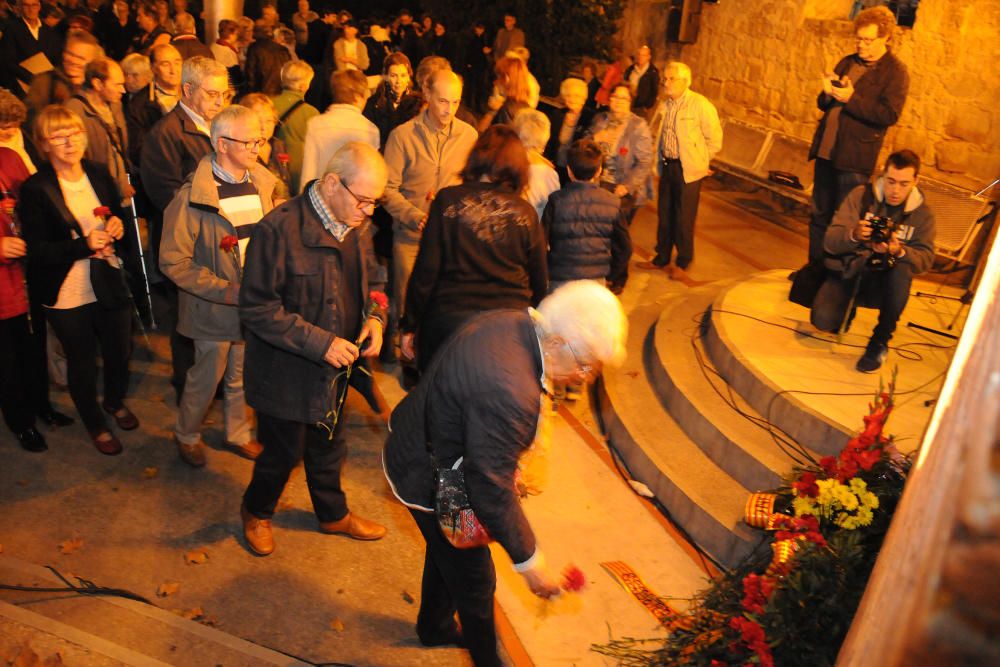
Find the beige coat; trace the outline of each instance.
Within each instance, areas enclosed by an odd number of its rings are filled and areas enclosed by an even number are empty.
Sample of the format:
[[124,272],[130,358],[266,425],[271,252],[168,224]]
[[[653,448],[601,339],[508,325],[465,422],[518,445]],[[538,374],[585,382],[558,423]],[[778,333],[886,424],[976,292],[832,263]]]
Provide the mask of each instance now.
[[[689,89],[679,99],[680,105],[676,117],[675,131],[678,137],[679,153],[685,182],[690,183],[701,179],[708,175],[710,159],[722,149],[723,133],[716,108],[706,97]],[[662,142],[663,125],[662,123],[654,143],[654,163],[657,176],[661,174],[660,146]],[[665,101],[660,107],[665,110]]]

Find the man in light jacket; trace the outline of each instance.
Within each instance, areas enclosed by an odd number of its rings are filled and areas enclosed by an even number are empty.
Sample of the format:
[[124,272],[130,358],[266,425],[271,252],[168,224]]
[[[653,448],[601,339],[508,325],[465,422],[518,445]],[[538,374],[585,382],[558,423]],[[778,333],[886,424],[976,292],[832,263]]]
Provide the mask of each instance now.
[[[671,61],[664,70],[663,81],[666,97],[662,104],[663,120],[656,142],[655,170],[660,177],[658,192],[658,218],[656,254],[652,261],[638,264],[640,268],[666,270],[673,279],[683,279],[694,255],[694,229],[700,194],[701,180],[709,174],[709,162],[722,149],[723,133],[716,108],[705,96],[690,90],[691,70],[685,63]],[[671,266],[671,257],[675,246],[677,250],[675,264]]]
[[430,205],[439,190],[462,182],[459,175],[478,136],[473,127],[455,117],[462,95],[462,81],[452,70],[440,70],[428,79],[423,92],[428,102],[427,109],[391,132],[385,146],[385,158],[389,174],[383,205],[393,219],[393,256],[392,301],[394,305],[387,342],[390,346],[405,299],[406,287],[416,259],[423,228],[426,222]]
[[259,122],[253,110],[234,105],[220,112],[212,121],[211,138],[214,151],[202,159],[166,209],[159,262],[162,272],[179,287],[178,332],[194,340],[195,360],[186,375],[185,390],[180,401],[174,435],[181,459],[193,467],[203,467],[206,462],[200,430],[203,419],[213,400],[218,383],[224,377],[224,414],[225,442],[248,458],[255,459],[263,447],[253,439],[243,384],[244,343],[240,327],[238,300],[244,256],[251,232],[263,215],[271,210],[275,178],[256,159],[263,140]]

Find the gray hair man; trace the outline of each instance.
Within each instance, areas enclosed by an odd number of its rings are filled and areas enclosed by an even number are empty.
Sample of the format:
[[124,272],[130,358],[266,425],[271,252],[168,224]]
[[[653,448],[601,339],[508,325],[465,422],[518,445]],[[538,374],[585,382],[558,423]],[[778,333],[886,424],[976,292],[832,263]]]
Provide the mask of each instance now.
[[[148,212],[150,231],[150,258],[157,266],[162,228],[161,211],[165,210],[187,178],[195,169],[202,158],[211,153],[210,122],[228,104],[230,95],[228,73],[224,66],[211,58],[195,57],[183,63],[181,75],[181,97],[176,106],[159,120],[143,141],[140,167],[141,181],[145,193],[152,205]],[[187,372],[194,361],[194,350],[192,342],[176,330],[176,315],[173,309],[165,318],[164,326],[171,331],[172,373],[171,382],[180,401]],[[176,304],[176,286],[167,284],[168,302],[172,305]]]
[[177,331],[194,341],[194,362],[187,373],[173,434],[181,459],[195,468],[206,464],[201,427],[220,381],[224,379],[224,441],[245,457],[255,459],[263,447],[251,436],[251,424],[244,393],[243,372],[245,347],[240,326],[238,300],[246,248],[254,227],[272,207],[275,178],[256,158],[264,139],[256,113],[245,107],[232,105],[214,117],[211,128],[212,152],[201,159],[192,177],[182,186],[165,211],[159,264],[162,271],[179,289]]
[[[421,601],[415,630],[424,646],[463,642],[476,665],[499,665],[493,611],[493,598],[496,579],[489,546],[458,550],[444,538],[433,511],[435,467],[461,466],[473,509],[490,534],[507,553],[532,592],[543,599],[559,595],[559,585],[550,572],[516,494],[514,480],[520,457],[531,447],[539,427],[542,392],[550,392],[553,384],[593,382],[604,368],[624,360],[628,324],[620,302],[608,289],[593,281],[571,281],[542,300],[537,310],[494,310],[477,315],[449,339],[418,384],[392,412],[390,433],[383,454],[383,466],[393,494],[408,508],[426,542]],[[433,443],[436,462],[427,454],[428,443]],[[453,618],[456,611],[462,632]]]
[[[652,261],[639,263],[640,268],[666,270],[673,279],[685,279],[687,268],[694,258],[694,230],[700,194],[701,180],[709,174],[709,161],[722,148],[723,134],[716,108],[706,97],[691,90],[691,70],[685,63],[671,62],[665,67],[662,80],[666,99],[661,105],[663,119],[656,141],[655,171],[660,176],[657,205],[658,217],[656,253]],[[671,265],[672,253],[676,247],[675,264]]]
[[386,532],[385,527],[349,511],[340,476],[347,452],[343,427],[347,420],[342,400],[349,377],[352,385],[367,376],[362,372],[347,373],[353,365],[379,353],[385,313],[368,291],[381,289],[381,275],[373,252],[370,216],[385,188],[388,173],[383,159],[374,146],[352,141],[338,149],[319,178],[307,185],[305,191],[268,215],[256,226],[248,248],[240,299],[240,314],[247,341],[245,372],[247,402],[257,411],[259,438],[264,448],[257,460],[241,509],[244,536],[252,552],[264,556],[275,549],[270,521],[292,469],[304,457],[308,486],[321,532],[365,540],[379,540]]

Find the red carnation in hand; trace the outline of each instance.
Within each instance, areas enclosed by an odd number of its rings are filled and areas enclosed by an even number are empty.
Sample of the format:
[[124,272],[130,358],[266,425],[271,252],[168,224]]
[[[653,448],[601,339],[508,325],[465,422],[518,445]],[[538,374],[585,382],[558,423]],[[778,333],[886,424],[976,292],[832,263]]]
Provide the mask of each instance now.
[[586,584],[586,579],[584,574],[579,568],[574,565],[569,565],[563,572],[563,577],[562,588],[566,591],[573,592],[577,592],[583,589]]
[[623,157],[627,155],[629,151],[627,147],[623,146],[619,149],[619,154]]
[[380,291],[373,290],[369,294],[369,300],[383,310],[388,310],[389,302],[386,294]]
[[106,218],[110,216],[112,212],[110,208],[106,206],[99,206],[93,210],[93,215],[98,218]]
[[15,209],[16,204],[16,200],[9,197],[7,197],[0,200],[0,209],[5,213],[9,215],[13,214]]
[[289,154],[285,153],[278,153],[276,157],[279,163],[283,164],[287,164],[290,162],[290,158]]
[[233,235],[227,235],[222,238],[219,247],[224,251],[231,251],[238,246],[239,240],[237,236]]

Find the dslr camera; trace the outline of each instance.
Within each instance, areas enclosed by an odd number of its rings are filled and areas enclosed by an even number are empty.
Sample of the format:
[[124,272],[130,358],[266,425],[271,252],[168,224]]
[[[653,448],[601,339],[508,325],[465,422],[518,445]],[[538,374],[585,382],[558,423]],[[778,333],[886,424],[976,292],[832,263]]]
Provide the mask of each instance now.
[[873,216],[868,219],[871,230],[870,242],[873,244],[882,243],[887,243],[891,236],[892,232],[896,229],[896,225],[891,218],[883,216]]

